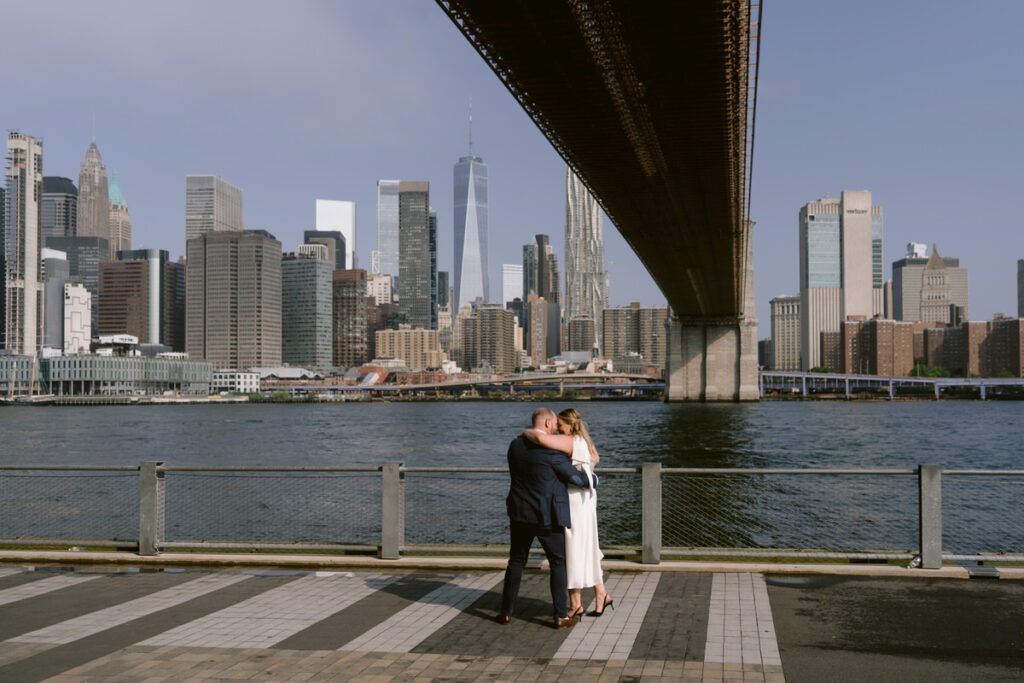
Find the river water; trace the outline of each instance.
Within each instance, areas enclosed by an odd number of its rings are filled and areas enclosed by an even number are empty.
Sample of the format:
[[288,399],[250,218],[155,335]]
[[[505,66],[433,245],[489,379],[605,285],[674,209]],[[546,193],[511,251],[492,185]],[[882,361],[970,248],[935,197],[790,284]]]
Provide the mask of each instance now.
[[[504,467],[507,442],[527,424],[534,404],[514,402],[377,402],[369,403],[71,407],[6,407],[0,410],[0,465],[131,465],[154,459],[176,466],[348,466],[400,461],[409,466]],[[770,402],[716,405],[581,401],[548,403],[553,410],[575,406],[587,421],[605,467],[636,467],[651,461],[666,467],[762,468],[908,468],[933,463],[948,469],[1024,469],[1024,402],[939,401],[903,402]],[[917,491],[916,477],[737,475],[664,478],[665,546],[806,547],[840,550],[915,548]],[[269,478],[170,473],[167,486],[167,537],[373,542],[379,539],[379,474]],[[0,535],[54,535],[53,525],[101,537],[136,537],[135,509],[118,501],[137,494],[137,481],[129,474],[88,481],[62,476],[11,479],[0,476]],[[410,543],[505,543],[503,504],[508,475],[439,475],[411,473],[406,477],[406,540]],[[1014,519],[1023,501],[1024,479],[944,477],[943,508],[947,542],[955,551],[1024,550],[1024,523]],[[599,494],[603,538],[607,544],[638,545],[640,529],[640,476],[608,474]],[[103,490],[85,495],[89,503],[74,502],[84,486]]]

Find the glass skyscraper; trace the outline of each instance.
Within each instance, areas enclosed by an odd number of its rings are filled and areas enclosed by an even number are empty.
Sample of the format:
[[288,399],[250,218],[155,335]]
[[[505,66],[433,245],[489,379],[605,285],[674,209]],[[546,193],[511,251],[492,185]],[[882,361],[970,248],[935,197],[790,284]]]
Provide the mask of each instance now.
[[[407,316],[408,322],[413,328],[436,329],[436,310],[432,313],[436,301],[436,213],[432,222],[430,215],[429,182],[404,181],[399,184],[399,223],[400,239],[398,289],[400,311]],[[435,256],[431,258],[432,245]],[[434,225],[433,238],[430,232]]]
[[374,274],[390,274],[394,280],[399,277],[399,188],[400,180],[378,180],[377,187],[377,249],[373,254],[371,260],[371,269]]
[[463,304],[472,302],[479,297],[488,302],[490,289],[488,263],[488,168],[481,158],[472,155],[472,145],[469,155],[461,157],[454,167],[454,274],[455,306],[456,310]]
[[315,253],[284,254],[281,266],[282,300],[282,361],[294,365],[313,368],[329,368],[332,363],[332,305],[332,261],[317,258]]
[[73,182],[68,178],[53,176],[43,176],[42,213],[42,230],[44,240],[49,237],[69,237],[76,235],[77,225],[77,215],[78,191]]
[[[217,176],[209,175],[186,175],[186,240],[190,240],[210,232],[220,231],[241,232],[244,226],[242,190]],[[80,184],[80,216],[82,207]]]
[[884,312],[882,248],[883,216],[882,206],[873,206],[870,191],[842,191],[840,198],[823,198],[802,207],[799,216],[800,277],[800,338],[801,369],[806,370],[822,366],[822,332],[839,332],[844,319],[869,319]]

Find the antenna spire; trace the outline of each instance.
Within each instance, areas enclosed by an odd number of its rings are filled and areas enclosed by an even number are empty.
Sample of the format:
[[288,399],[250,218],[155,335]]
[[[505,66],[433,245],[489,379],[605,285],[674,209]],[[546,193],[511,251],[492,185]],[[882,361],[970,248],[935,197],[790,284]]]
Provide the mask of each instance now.
[[470,96],[469,103],[469,156],[473,158],[473,151],[472,128],[472,99]]

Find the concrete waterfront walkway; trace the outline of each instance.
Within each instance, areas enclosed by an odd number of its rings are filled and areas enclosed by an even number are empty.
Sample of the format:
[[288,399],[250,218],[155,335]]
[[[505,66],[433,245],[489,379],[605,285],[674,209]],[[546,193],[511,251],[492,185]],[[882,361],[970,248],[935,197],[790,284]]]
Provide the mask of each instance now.
[[[160,556],[162,562],[130,555],[93,554],[1,552],[0,567],[0,681],[158,681],[255,679],[273,681],[500,680],[547,681],[580,679],[614,681],[1022,680],[1024,669],[1024,582],[948,580],[967,576],[966,570],[952,567],[929,573],[895,567],[670,563],[649,567],[623,562],[607,562],[606,583],[616,608],[564,631],[551,629],[547,573],[533,570],[524,576],[519,613],[508,627],[493,622],[500,599],[503,561],[462,558],[384,561],[367,558],[256,558],[245,556]],[[1004,577],[1020,577],[1024,572],[1002,570]]]

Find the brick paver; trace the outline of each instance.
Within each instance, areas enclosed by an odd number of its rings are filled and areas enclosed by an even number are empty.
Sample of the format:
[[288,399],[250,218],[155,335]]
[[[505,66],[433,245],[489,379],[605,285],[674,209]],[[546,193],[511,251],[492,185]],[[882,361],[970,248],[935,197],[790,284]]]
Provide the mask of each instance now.
[[[8,634],[0,643],[0,679],[13,680],[93,681],[98,680],[151,681],[213,680],[322,681],[458,680],[545,681],[587,679],[601,681],[782,681],[782,671],[763,577],[756,574],[677,574],[616,572],[606,575],[606,585],[616,604],[600,618],[589,617],[572,629],[552,630],[547,573],[530,571],[524,578],[519,612],[509,627],[495,623],[501,588],[502,573],[453,575],[356,573],[312,574],[254,579],[251,574],[225,571],[161,578],[156,574],[118,577],[125,591],[102,593],[87,600],[78,594],[95,575],[59,574],[0,590],[0,596],[26,594],[0,607]],[[20,614],[72,596],[76,605],[50,609],[49,621],[27,619],[20,633],[16,624]]]

